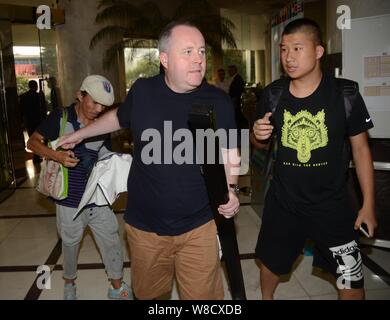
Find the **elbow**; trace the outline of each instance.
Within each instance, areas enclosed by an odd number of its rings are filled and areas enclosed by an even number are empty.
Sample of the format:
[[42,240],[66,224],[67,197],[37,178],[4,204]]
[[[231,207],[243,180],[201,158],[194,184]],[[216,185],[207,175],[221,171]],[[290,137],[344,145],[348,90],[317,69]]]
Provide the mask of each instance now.
[[34,133],[28,140],[26,144],[27,149],[28,149],[35,153],[36,151],[36,147],[35,149],[36,143],[36,139],[34,135]]
[[27,149],[32,150],[33,149],[32,144],[31,138],[29,138],[26,145]]

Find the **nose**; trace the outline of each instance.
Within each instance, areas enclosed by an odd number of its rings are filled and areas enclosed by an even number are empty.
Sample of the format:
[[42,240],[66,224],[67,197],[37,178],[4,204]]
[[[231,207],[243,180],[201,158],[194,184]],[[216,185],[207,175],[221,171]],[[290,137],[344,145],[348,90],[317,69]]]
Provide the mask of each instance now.
[[201,64],[203,60],[203,55],[199,52],[194,52],[193,58],[193,62],[196,63]]
[[95,104],[96,110],[99,114],[104,110],[104,106],[99,103],[97,103]]
[[288,61],[292,61],[294,58],[294,54],[293,50],[287,50],[286,53],[286,60]]

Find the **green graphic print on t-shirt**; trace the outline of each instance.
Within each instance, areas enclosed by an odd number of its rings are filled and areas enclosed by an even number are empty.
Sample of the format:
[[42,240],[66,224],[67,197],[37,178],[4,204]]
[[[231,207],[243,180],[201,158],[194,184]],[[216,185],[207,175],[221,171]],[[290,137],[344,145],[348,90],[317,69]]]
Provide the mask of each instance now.
[[309,112],[305,110],[300,111],[296,115],[292,115],[289,111],[284,110],[281,141],[283,146],[297,150],[297,158],[302,163],[306,163],[310,160],[312,151],[318,148],[325,147],[328,143],[328,130],[325,124],[325,113],[323,109],[314,116]]

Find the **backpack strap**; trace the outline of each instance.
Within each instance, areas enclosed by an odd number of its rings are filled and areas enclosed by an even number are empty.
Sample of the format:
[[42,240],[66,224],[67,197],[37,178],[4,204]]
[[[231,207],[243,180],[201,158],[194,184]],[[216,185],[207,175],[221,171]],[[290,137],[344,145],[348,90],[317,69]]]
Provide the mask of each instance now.
[[64,132],[68,118],[68,113],[65,107],[62,111],[62,114],[60,126],[59,137],[61,137],[64,133]]
[[[341,93],[343,97],[344,103],[345,113],[347,122],[352,112],[352,109],[356,102],[359,92],[359,87],[357,82],[347,79],[340,78],[336,78],[336,84],[338,89]],[[350,165],[350,161],[352,157],[351,154],[351,147],[349,139],[346,137],[344,142],[343,155],[346,170],[346,174],[348,177],[348,169]]]
[[[60,128],[58,137],[59,139],[62,135],[63,136],[65,129],[68,117],[68,113],[66,109],[65,108],[59,112],[61,112],[60,124]],[[49,139],[47,144],[51,149],[52,147],[51,142]]]
[[[269,107],[270,110],[274,116],[274,114],[278,105],[282,95],[288,83],[288,78],[282,78],[273,82],[265,88],[265,102]],[[272,133],[269,143],[268,149],[265,160],[265,165],[263,169],[263,173],[265,178],[265,184],[263,198],[267,194],[273,174],[274,163],[276,156],[278,146],[276,133]]]
[[284,78],[275,81],[268,86],[267,95],[267,102],[273,115],[278,105],[283,92],[287,84],[288,79]]
[[355,104],[359,91],[359,87],[357,82],[351,80],[340,78],[335,78],[338,90],[342,93],[344,99],[344,103],[346,118],[348,120],[351,114],[354,103]]

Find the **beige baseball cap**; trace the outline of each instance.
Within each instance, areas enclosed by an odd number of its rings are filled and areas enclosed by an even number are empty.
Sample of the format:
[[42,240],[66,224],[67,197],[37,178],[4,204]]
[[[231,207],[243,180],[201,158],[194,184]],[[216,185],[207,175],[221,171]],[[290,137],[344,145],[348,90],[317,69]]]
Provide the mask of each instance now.
[[84,79],[80,88],[80,91],[86,91],[91,97],[94,101],[102,105],[107,106],[111,106],[114,102],[114,91],[112,86],[110,82],[104,77],[100,75],[89,75]]

